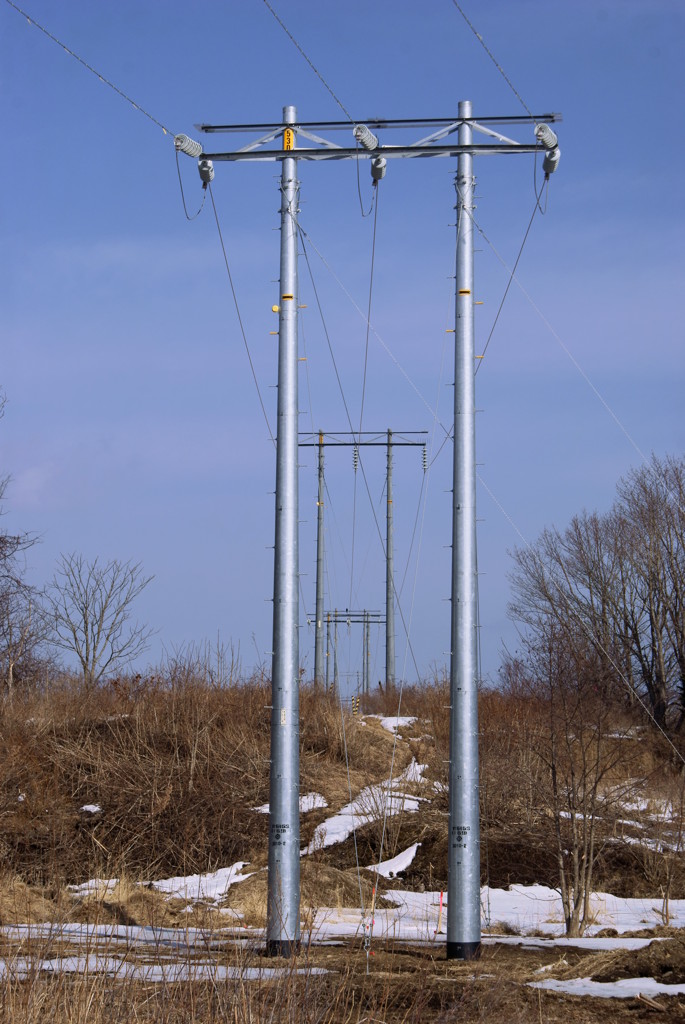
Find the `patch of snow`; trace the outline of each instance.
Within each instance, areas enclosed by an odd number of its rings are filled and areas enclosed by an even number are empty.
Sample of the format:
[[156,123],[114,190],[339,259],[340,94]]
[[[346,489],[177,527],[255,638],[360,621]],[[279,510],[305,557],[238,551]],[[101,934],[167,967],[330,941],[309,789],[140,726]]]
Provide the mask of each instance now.
[[80,809],[81,812],[93,814],[100,813],[102,810],[101,806],[94,804],[85,804]]
[[423,783],[424,781],[423,776],[429,765],[419,764],[413,758],[410,764],[397,778],[396,782],[406,782]]
[[391,716],[369,715],[368,718],[378,718],[382,727],[387,731],[394,734],[403,728],[410,728],[417,720],[417,716]]
[[630,937],[585,937],[573,938],[548,936],[544,937],[527,936],[493,935],[484,934],[482,939],[490,944],[519,945],[526,948],[556,948],[567,949],[572,948],[588,951],[607,952],[619,950],[626,951],[634,951],[645,947],[654,941],[663,941],[652,936],[640,938]]
[[408,848],[392,858],[379,864],[369,865],[367,869],[376,872],[383,877],[390,878],[396,877],[400,873],[406,870],[411,864],[416,854],[418,848],[421,844],[417,842],[413,844]]
[[[314,792],[302,795],[299,799],[299,809],[300,813],[307,813],[312,810],[318,808],[324,808],[328,807],[328,803],[323,795]],[[268,814],[270,809],[269,804],[267,803],[252,809],[259,813]]]
[[247,862],[239,861],[229,867],[220,869],[209,873],[174,877],[150,882],[151,887],[158,891],[183,898],[189,901],[208,900],[216,900],[221,899],[232,885],[246,880],[253,872],[243,874],[242,870]]
[[648,808],[650,801],[648,798],[641,798],[632,801],[620,800],[621,807],[626,811],[634,811],[645,812]]
[[[120,979],[150,982],[173,982],[209,979],[213,981],[273,979],[291,975],[294,968],[251,967],[251,968],[218,964],[214,961],[194,961],[178,963],[171,961],[149,964],[105,955],[89,954],[90,955],[56,957],[39,961],[32,959],[13,958],[9,969],[6,961],[0,961],[0,977],[6,977],[9,972],[14,979],[33,977],[36,970],[53,973],[102,974]],[[326,974],[326,969],[308,966],[294,971],[298,974]]]
[[80,884],[67,886],[69,890],[78,896],[85,896],[91,894],[103,896],[114,890],[119,880],[115,878],[111,879],[106,879],[94,878]]
[[[561,899],[558,892],[541,885],[527,886],[513,885],[508,890],[481,888],[481,905],[488,908],[489,926],[504,924],[521,932],[538,931],[553,935],[563,935],[564,927]],[[591,893],[590,908],[592,923],[585,932],[588,937],[607,927],[612,927],[618,932],[634,931],[661,922],[659,901],[654,899],[633,899],[617,897],[607,893]],[[685,927],[685,900],[672,900],[668,903],[673,927]]]
[[656,840],[645,837],[636,837],[627,835],[623,835],[620,839],[609,839],[608,842],[617,843],[624,843],[630,845],[636,845],[653,851],[658,853],[673,852],[680,852],[681,848],[680,842],[675,845],[668,843],[664,840]]
[[[42,937],[52,941],[66,941],[93,944],[101,941],[106,943],[108,949],[113,944],[123,944],[126,948],[150,946],[156,950],[167,949],[174,953],[183,953],[206,947],[207,929],[185,926],[181,929],[145,926],[77,923],[33,923],[21,925],[1,926],[0,933],[9,939],[20,940]],[[224,933],[223,941],[235,946],[236,940],[234,934]],[[222,942],[216,932],[212,932],[212,942]],[[237,940],[239,945],[250,940],[245,938]]]
[[[242,870],[246,863],[242,861],[210,873],[176,877],[142,883],[159,892],[182,898],[189,902],[193,901],[221,899],[231,885],[241,882],[250,877],[252,872],[244,874]],[[79,885],[69,886],[70,891],[77,895],[84,896],[92,893],[101,896],[113,891],[119,880],[115,879],[93,879]]]
[[413,758],[410,764],[389,786],[390,781],[363,789],[354,800],[346,805],[337,813],[318,826],[309,845],[301,850],[301,856],[309,854],[316,850],[343,842],[358,828],[382,819],[385,813],[391,815],[418,811],[420,798],[402,792],[399,787],[401,783],[420,782],[426,766],[417,764]]
[[596,982],[589,978],[580,978],[563,980],[551,979],[527,983],[532,987],[577,996],[589,996],[597,998],[635,998],[640,995],[646,995],[652,997],[656,995],[678,995],[685,994],[685,984],[671,985],[658,982],[651,977],[622,979],[614,982]]
[[328,807],[328,803],[324,796],[317,793],[314,792],[302,795],[299,800],[300,812],[302,813],[306,813],[314,809]]

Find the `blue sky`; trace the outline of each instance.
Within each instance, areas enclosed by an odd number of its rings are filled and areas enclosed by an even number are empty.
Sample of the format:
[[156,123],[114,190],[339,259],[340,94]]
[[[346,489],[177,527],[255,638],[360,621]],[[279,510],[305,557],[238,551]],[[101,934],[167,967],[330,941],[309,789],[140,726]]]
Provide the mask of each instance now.
[[[239,649],[246,669],[269,656],[271,630],[274,456],[240,335],[210,207],[190,224],[183,214],[172,140],[2,1],[0,11],[3,124],[0,296],[3,312],[1,383],[8,401],[0,432],[0,468],[11,475],[4,526],[37,532],[43,541],[29,553],[29,575],[38,586],[49,579],[60,551],[138,560],[155,579],[138,601],[137,614],[158,631],[148,660],[219,637]],[[495,0],[462,5],[532,112],[560,111],[561,164],[550,185],[546,216],[536,218],[517,275],[510,293],[477,379],[482,648],[484,674],[494,680],[503,644],[517,644],[507,616],[509,549],[583,509],[607,509],[618,479],[645,454],[683,453],[683,124],[685,9],[679,0]],[[25,0],[25,10],[170,130],[196,135],[193,124],[279,121],[283,105],[295,104],[302,120],[340,119],[343,114],[261,1],[185,3]],[[372,323],[388,350],[371,334],[363,429],[427,430],[435,454],[441,437],[429,408],[449,424],[453,378],[451,340],[455,160],[392,161],[380,187]],[[336,4],[283,0],[273,5],[354,119],[452,116],[460,99],[471,99],[475,116],[522,114],[524,109],[449,0]],[[314,276],[355,428],[360,415],[366,325],[327,266],[363,309],[368,296],[372,219],[361,218],[354,163],[300,165],[302,225],[328,265],[310,252]],[[446,446],[424,481],[418,452],[399,450],[395,462],[395,547],[402,602],[420,675],[445,665],[449,639],[450,446]],[[275,164],[217,164],[213,189],[253,361],[271,422],[275,420],[276,326],[279,203]],[[357,481],[354,568],[350,568],[354,479],[350,452],[329,450],[327,460],[327,607],[384,607],[384,562],[362,480]],[[505,262],[512,266],[534,206],[532,156],[504,156],[476,160],[479,226]],[[304,260],[299,285],[306,356],[299,387],[302,430],[349,429]],[[311,674],[314,636],[303,615],[314,606],[316,476],[311,448],[301,459],[302,662]],[[488,335],[508,274],[482,239],[476,259],[478,348]],[[340,631],[341,668],[354,681],[361,662],[360,632]],[[384,450],[372,449],[364,459],[377,514],[382,514]],[[199,206],[202,191],[192,163],[181,164],[189,209]],[[398,675],[417,677],[398,637]],[[374,676],[383,675],[383,637],[374,636]],[[362,196],[371,199],[367,163],[361,166]],[[216,148],[229,148],[230,136],[216,136]]]

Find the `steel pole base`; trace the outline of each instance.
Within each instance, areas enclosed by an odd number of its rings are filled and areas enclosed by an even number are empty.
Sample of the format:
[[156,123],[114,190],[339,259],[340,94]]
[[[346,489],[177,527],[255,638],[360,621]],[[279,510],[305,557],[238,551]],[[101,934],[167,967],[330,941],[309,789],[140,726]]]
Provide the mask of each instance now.
[[267,956],[272,957],[277,957],[290,958],[299,954],[301,945],[300,940],[271,940],[266,942],[266,947],[265,951]]
[[446,958],[449,960],[461,960],[465,961],[478,959],[481,954],[481,942],[448,942],[446,944]]

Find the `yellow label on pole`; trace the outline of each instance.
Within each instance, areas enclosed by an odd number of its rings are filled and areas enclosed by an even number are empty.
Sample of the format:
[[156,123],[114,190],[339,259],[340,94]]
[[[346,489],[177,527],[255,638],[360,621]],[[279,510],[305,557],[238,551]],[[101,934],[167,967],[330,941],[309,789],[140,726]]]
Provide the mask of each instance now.
[[283,149],[287,151],[294,149],[295,138],[295,134],[293,130],[289,128],[285,128],[283,136]]

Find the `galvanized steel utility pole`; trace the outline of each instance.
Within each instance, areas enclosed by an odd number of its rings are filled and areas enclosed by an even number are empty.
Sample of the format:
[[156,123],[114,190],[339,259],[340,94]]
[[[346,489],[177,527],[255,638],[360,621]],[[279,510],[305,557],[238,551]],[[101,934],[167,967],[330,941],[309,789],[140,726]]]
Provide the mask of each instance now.
[[[480,856],[477,695],[478,673],[475,456],[474,298],[473,291],[473,188],[472,155],[462,151],[458,157],[457,179],[457,231],[453,477],[453,494],[450,693],[450,727],[448,891],[447,958],[470,959],[478,954],[481,939],[480,920]],[[459,142],[466,147],[472,142],[472,129],[467,119],[459,127]],[[471,118],[470,102],[460,102],[459,117]]]
[[[379,432],[367,431],[352,433],[352,440],[344,440],[348,433],[325,434],[319,430],[317,441],[300,441],[300,447],[318,446],[318,481],[315,638],[314,679],[316,685],[323,676],[323,617],[324,595],[323,575],[324,555],[324,449],[326,445],[340,447],[353,447],[355,454],[355,471],[359,448],[385,445],[387,450],[386,484],[387,502],[386,527],[386,608],[385,677],[388,686],[391,690],[395,682],[395,631],[394,608],[395,596],[394,575],[393,508],[392,479],[392,447],[419,446],[423,447],[425,465],[426,442],[421,440],[409,440],[410,436],[425,435],[427,431],[411,431],[398,435],[399,440],[393,436],[393,431],[388,429],[385,441],[379,441]],[[312,434],[305,433],[306,438]]]
[[[273,620],[270,806],[268,863],[267,952],[273,955],[288,955],[297,949],[300,939],[299,730],[299,564],[298,541],[298,288],[297,265],[299,187],[296,157],[288,156],[281,161],[281,217],[279,335]],[[295,106],[284,107],[284,149],[294,151],[296,113]]]
[[[477,642],[475,530],[475,472],[472,207],[473,201],[472,158],[479,154],[544,152],[542,170],[547,178],[560,160],[556,134],[548,125],[561,119],[558,114],[473,118],[470,101],[462,101],[457,118],[412,120],[375,120],[354,125],[349,122],[297,122],[295,107],[285,107],[282,124],[197,126],[203,132],[261,133],[259,138],[230,153],[205,153],[202,145],[182,134],[175,138],[176,149],[198,159],[199,174],[205,186],[213,179],[212,161],[281,161],[281,296],[279,304],[279,344],[276,515],[276,545],[274,569],[274,631],[267,949],[270,953],[291,953],[299,944],[299,732],[297,406],[297,160],[371,159],[372,180],[377,183],[385,176],[387,159],[457,156],[457,282],[455,338],[454,473],[452,523],[450,774],[448,861],[449,868],[447,942],[447,958],[469,958],[477,955],[480,947],[479,832],[477,748]],[[430,133],[414,143],[384,146],[374,132],[426,128]],[[498,132],[499,125],[535,125],[535,144],[520,143]],[[320,131],[349,131],[352,127],[355,146],[341,146],[322,137]],[[298,135],[311,143],[293,152]],[[485,143],[473,143],[473,131],[489,140]],[[283,148],[266,148],[276,139],[283,139]]]
[[395,683],[395,628],[394,607],[395,599],[394,576],[393,514],[392,469],[392,430],[388,429],[387,436],[386,494],[387,502],[386,525],[386,643],[385,674],[387,691],[391,693]]
[[365,610],[364,617],[363,661],[363,691],[366,696],[370,693],[370,625],[369,612]]
[[318,482],[316,583],[315,636],[314,685],[320,687],[323,681],[324,639],[323,619],[324,601],[324,434],[319,430],[318,449]]
[[338,657],[338,623],[336,618],[334,626],[334,639],[333,656],[334,660],[333,683],[334,691],[339,694],[339,680]]
[[338,623],[342,623],[348,626],[357,625],[362,625],[362,659],[361,692],[367,695],[370,691],[370,625],[381,625],[385,621],[382,612],[364,609],[360,610],[337,610],[323,612],[329,624],[333,621],[335,628],[334,651],[334,688],[338,688],[337,647],[337,631]]
[[[399,442],[394,436],[392,430],[388,429],[387,434],[386,490],[387,503],[386,524],[386,652],[385,673],[388,692],[392,691],[396,681],[395,648],[396,641],[395,620],[395,606],[396,592],[394,578],[394,507],[393,484],[393,447],[421,445],[423,452],[423,467],[425,473],[426,463],[426,441],[408,440],[406,435],[401,435]],[[410,434],[425,434],[425,432],[410,432]]]

